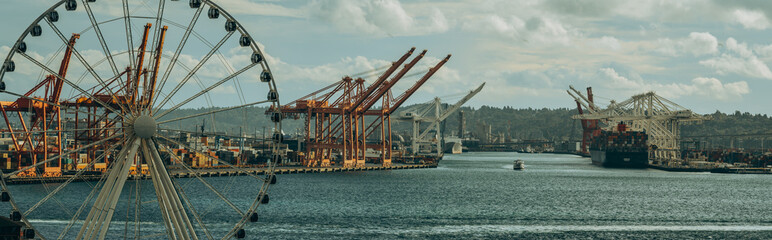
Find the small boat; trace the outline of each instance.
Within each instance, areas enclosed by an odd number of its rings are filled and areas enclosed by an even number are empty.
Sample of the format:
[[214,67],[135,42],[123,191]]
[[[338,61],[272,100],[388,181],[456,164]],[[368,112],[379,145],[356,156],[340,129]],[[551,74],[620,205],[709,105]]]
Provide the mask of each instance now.
[[513,168],[515,170],[523,170],[525,169],[525,165],[523,160],[522,160],[519,159],[514,161]]

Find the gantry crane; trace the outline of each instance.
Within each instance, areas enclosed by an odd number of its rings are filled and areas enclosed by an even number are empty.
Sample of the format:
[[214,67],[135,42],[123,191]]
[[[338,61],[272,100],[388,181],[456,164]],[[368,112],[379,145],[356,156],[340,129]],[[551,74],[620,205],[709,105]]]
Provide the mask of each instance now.
[[[111,135],[115,132],[120,121],[117,116],[110,114],[116,111],[125,112],[133,111],[135,105],[149,105],[153,95],[165,34],[168,27],[164,26],[161,31],[154,54],[150,76],[143,63],[150,29],[152,25],[148,23],[145,28],[142,42],[138,50],[138,66],[135,70],[128,66],[125,71],[86,91],[91,93],[91,97],[82,96],[61,100],[62,90],[73,53],[79,58],[83,58],[74,51],[76,41],[80,38],[80,34],[72,34],[67,44],[57,73],[49,75],[26,93],[13,102],[0,102],[0,110],[3,116],[16,153],[14,165],[18,168],[33,165],[51,155],[59,156],[68,147],[63,141],[63,133],[65,125],[62,119],[62,107],[74,110],[74,116],[71,120],[75,129],[88,129],[80,131],[73,131],[74,149]],[[38,169],[29,169],[19,176],[36,176],[40,171],[45,176],[60,176],[62,171],[61,156],[57,161],[44,163],[42,171]],[[98,151],[107,149],[114,142],[105,142],[101,145],[95,145],[86,151],[89,160],[95,158]],[[28,122],[22,115],[24,111],[32,114]],[[11,120],[11,112],[16,112],[19,121]],[[79,159],[79,153],[72,153],[70,158]],[[109,155],[105,160],[104,167],[109,162]],[[138,92],[141,86],[144,92]],[[35,94],[43,94],[36,98]],[[92,69],[87,69],[94,74]],[[107,105],[111,109],[105,109]]]
[[[475,89],[470,91],[468,94],[451,106],[443,110],[443,105],[440,98],[437,97],[420,112],[408,111],[402,112],[399,117],[399,120],[412,122],[412,127],[411,149],[413,155],[418,155],[422,144],[434,145],[437,156],[441,156],[443,147],[440,139],[443,133],[441,131],[440,127],[441,123],[468,101],[481,91],[485,85],[485,82]],[[422,132],[420,128],[421,123],[430,123]],[[435,135],[429,138],[429,134],[433,129]],[[430,116],[430,110],[434,110],[433,116]]]
[[[150,105],[156,91],[155,87],[166,34],[169,26],[164,26],[160,29],[160,33],[155,41],[157,46],[152,52],[153,60],[145,65],[145,61],[150,31],[152,24],[148,23],[144,26],[143,37],[137,50],[136,68],[128,67],[117,75],[87,90],[92,96],[82,96],[62,101],[61,105],[74,109],[84,109],[80,111],[75,111],[73,121],[75,129],[89,129],[80,131],[74,131],[75,148],[82,144],[98,141],[114,134],[122,121],[121,117],[113,112],[127,113],[135,112]],[[91,146],[86,152],[88,159],[80,159],[79,166],[85,166],[92,159],[96,158],[99,151],[107,150],[115,142],[107,141],[100,145]],[[105,158],[105,163],[99,163],[99,170],[104,170],[112,157],[108,154]]]
[[[47,158],[51,155],[62,155],[62,127],[61,110],[58,104],[63,85],[63,79],[66,75],[76,40],[80,38],[80,34],[73,34],[69,40],[58,71],[58,76],[49,75],[26,93],[13,102],[0,102],[0,109],[2,113],[16,153],[17,167],[33,165],[39,161]],[[44,176],[61,176],[61,157],[53,164],[46,163],[42,172]],[[18,117],[22,132],[15,132],[9,117],[9,112],[15,112]],[[35,176],[39,173],[34,169],[29,169],[20,176]],[[22,116],[22,112],[28,112],[32,114],[28,126]],[[43,97],[32,96],[43,88]]]
[[614,123],[624,123],[634,131],[644,131],[648,134],[649,144],[651,146],[650,159],[663,162],[677,161],[681,160],[679,143],[680,139],[680,126],[682,123],[699,122],[710,119],[709,117],[697,114],[671,101],[660,96],[653,92],[635,95],[628,99],[619,103],[613,102],[605,109],[600,109],[596,106],[591,108],[590,112],[573,116],[574,119],[591,120],[599,120]]
[[[589,113],[595,113],[599,108],[594,102],[594,98],[591,87],[587,87],[587,96],[585,96],[580,92],[573,87],[574,86],[569,86],[570,90],[567,90],[567,92],[570,96],[574,98],[576,103],[579,114],[580,115],[584,114],[585,109]],[[599,120],[595,119],[580,119],[583,131],[581,144],[580,153],[586,156],[589,156],[589,146],[592,138],[600,134]]]
[[[400,106],[438,70],[450,59],[449,55],[427,71],[414,85],[396,98],[392,94],[391,89],[425,55],[426,49],[407,64],[395,75],[390,80],[389,78],[412,54],[416,48],[412,48],[399,59],[391,64],[371,85],[365,86],[363,78],[354,79],[348,76],[337,82],[294,101],[281,107],[282,113],[295,118],[304,118],[304,127],[306,147],[304,165],[309,166],[329,166],[333,157],[339,157],[344,167],[363,167],[367,158],[365,154],[367,149],[373,149],[380,152],[380,156],[375,160],[386,166],[391,165],[391,114]],[[376,143],[368,143],[367,138],[380,129],[381,140]],[[270,109],[265,113],[272,114],[272,118],[280,118],[285,117]],[[381,109],[371,109],[379,100],[381,104]]]

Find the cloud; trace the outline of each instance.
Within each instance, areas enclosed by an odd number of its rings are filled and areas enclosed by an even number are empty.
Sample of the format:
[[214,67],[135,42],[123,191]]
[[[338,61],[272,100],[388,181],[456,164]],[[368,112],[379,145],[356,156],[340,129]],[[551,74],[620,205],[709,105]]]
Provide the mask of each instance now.
[[739,43],[733,38],[729,38],[726,42],[726,47],[728,52],[721,54],[720,56],[701,61],[698,63],[715,69],[718,74],[726,74],[733,73],[751,77],[768,79],[772,79],[772,71],[770,71],[769,67],[754,54],[745,43]]
[[718,53],[718,39],[708,32],[691,32],[687,38],[684,38],[672,40],[668,38],[658,40],[659,47],[657,51],[663,54],[673,56],[679,56],[683,54],[690,54],[694,56],[700,56],[710,54]]
[[591,17],[604,16],[610,14],[615,7],[619,5],[620,1],[608,0],[575,0],[571,1],[557,0],[547,0],[543,2],[543,8],[559,13],[587,17]]
[[302,17],[303,15],[302,11],[298,9],[289,8],[282,6],[274,4],[268,3],[257,3],[247,0],[222,0],[217,3],[231,14],[245,14],[256,15],[271,16],[294,17]]
[[732,14],[732,16],[736,22],[741,24],[744,27],[748,29],[753,29],[762,30],[766,29],[770,27],[770,21],[766,16],[764,12],[759,11],[755,11],[743,9],[736,9]]
[[648,89],[648,86],[645,86],[641,80],[632,80],[626,77],[620,75],[615,69],[611,68],[600,68],[599,72],[601,76],[607,78],[605,79],[611,82],[606,85],[611,86],[614,88],[631,90],[640,91]]
[[0,56],[5,57],[7,56],[11,49],[11,47],[7,46],[0,46]]
[[393,0],[359,1],[349,0],[319,0],[311,3],[304,7],[308,17],[312,19],[322,20],[331,24],[340,31],[348,33],[365,34],[379,36],[402,36],[423,35],[433,33],[444,32],[449,29],[449,25],[442,11],[436,8],[432,9],[429,15],[421,16],[415,16],[407,12],[399,1]]
[[742,98],[743,95],[750,93],[747,82],[743,81],[728,83],[723,83],[719,80],[715,78],[698,77],[691,80],[690,84],[676,83],[665,84],[652,82],[647,82],[642,79],[630,79],[621,75],[614,68],[603,68],[599,70],[601,76],[610,82],[608,86],[629,92],[628,94],[633,94],[650,91],[654,91],[666,98],[678,98],[686,96],[699,96],[724,101],[736,101]]
[[741,81],[737,82],[722,84],[721,81],[715,78],[696,78],[692,80],[692,87],[695,87],[692,90],[695,94],[708,97],[712,97],[721,100],[736,100],[742,97],[742,95],[747,94],[750,92],[748,85],[745,81]]
[[596,40],[595,40],[593,45],[598,48],[604,49],[608,49],[613,51],[617,51],[621,49],[621,46],[619,40],[614,37],[608,36],[604,36],[600,38]]
[[488,15],[476,20],[465,23],[462,27],[466,31],[482,33],[495,36],[506,39],[508,41],[524,42],[533,45],[558,45],[567,46],[571,44],[575,38],[581,36],[578,32],[562,24],[559,20],[548,17],[540,16],[536,16],[526,19],[513,15],[503,17],[496,14]]

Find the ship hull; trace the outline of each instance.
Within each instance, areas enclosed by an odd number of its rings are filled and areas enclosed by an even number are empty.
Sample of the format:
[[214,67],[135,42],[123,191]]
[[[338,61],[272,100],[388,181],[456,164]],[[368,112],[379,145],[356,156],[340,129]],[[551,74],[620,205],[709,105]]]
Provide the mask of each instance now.
[[599,166],[610,168],[648,168],[648,153],[644,151],[642,152],[615,152],[599,150],[590,150],[591,159],[593,164]]

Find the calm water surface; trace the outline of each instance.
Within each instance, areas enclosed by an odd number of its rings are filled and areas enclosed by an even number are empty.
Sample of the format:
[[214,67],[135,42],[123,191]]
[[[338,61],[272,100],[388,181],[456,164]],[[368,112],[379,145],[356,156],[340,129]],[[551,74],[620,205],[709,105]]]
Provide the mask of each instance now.
[[[676,238],[735,237],[772,238],[772,175],[735,175],[700,173],[675,173],[653,170],[606,169],[591,165],[589,159],[570,155],[501,153],[465,153],[460,155],[447,155],[437,169],[425,169],[371,172],[281,176],[281,184],[272,190],[277,200],[264,209],[265,223],[254,230],[260,235],[281,238],[352,238],[367,237],[390,238],[584,238]],[[526,160],[526,171],[512,171],[512,161],[518,158]]]
[[[396,239],[415,238],[453,239],[486,238],[525,238],[534,239],[565,238],[593,239],[602,238],[772,238],[772,175],[740,175],[697,173],[676,173],[652,170],[605,169],[591,165],[589,159],[569,155],[500,153],[466,153],[458,155],[447,155],[437,169],[282,175],[270,191],[271,203],[260,207],[260,223],[247,225],[248,237],[303,239],[339,239],[362,238]],[[228,179],[234,193],[251,191],[248,184],[233,184],[238,178]],[[526,171],[512,171],[512,161],[519,158],[525,160]],[[40,226],[63,224],[54,216],[49,220],[37,220]],[[149,216],[143,227],[160,227],[160,221]],[[207,220],[216,222],[219,216],[217,212],[207,214]],[[199,197],[197,201],[206,201],[207,197]]]

